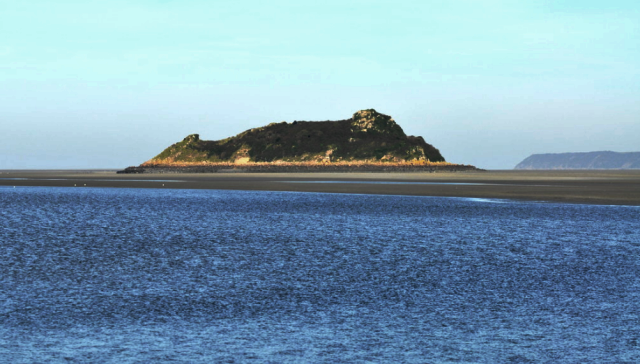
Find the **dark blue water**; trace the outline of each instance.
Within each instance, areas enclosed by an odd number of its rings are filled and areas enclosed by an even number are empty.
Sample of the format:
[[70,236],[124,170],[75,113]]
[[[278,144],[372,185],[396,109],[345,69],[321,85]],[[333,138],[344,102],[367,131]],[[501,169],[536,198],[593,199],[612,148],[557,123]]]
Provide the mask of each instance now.
[[43,362],[343,362],[525,363],[530,362],[639,362],[640,353],[640,208],[489,201],[449,198],[263,192],[71,188],[0,188],[0,362],[22,363]]

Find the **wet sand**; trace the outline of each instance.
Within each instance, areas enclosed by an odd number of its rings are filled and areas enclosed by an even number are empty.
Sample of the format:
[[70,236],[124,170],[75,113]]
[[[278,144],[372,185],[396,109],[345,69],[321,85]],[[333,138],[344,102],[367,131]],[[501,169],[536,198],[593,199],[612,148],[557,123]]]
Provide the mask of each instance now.
[[190,174],[174,173],[117,175],[115,170],[0,170],[0,186],[53,186],[81,188],[86,187],[203,189],[288,191],[307,192],[409,195],[511,199],[537,201],[615,205],[631,205],[640,206],[640,170],[590,171],[488,171],[417,173],[216,173]]

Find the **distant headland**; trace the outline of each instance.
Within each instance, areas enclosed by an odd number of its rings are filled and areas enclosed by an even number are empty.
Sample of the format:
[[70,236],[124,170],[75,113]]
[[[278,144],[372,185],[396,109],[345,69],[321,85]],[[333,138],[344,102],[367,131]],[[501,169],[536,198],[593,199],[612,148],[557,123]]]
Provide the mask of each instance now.
[[594,152],[574,153],[538,154],[534,154],[528,157],[514,167],[518,170],[552,170],[575,169],[589,170],[596,169],[640,169],[640,152],[635,152],[621,153],[609,151],[598,151]]
[[335,121],[300,121],[272,123],[265,126],[251,129],[232,137],[215,141],[201,140],[198,134],[192,134],[167,148],[155,157],[137,167],[130,167],[118,173],[173,172],[316,172],[409,171],[449,171],[478,170],[474,166],[454,164],[446,161],[439,150],[419,136],[407,136],[399,125],[389,116],[372,109],[357,111],[350,119]]

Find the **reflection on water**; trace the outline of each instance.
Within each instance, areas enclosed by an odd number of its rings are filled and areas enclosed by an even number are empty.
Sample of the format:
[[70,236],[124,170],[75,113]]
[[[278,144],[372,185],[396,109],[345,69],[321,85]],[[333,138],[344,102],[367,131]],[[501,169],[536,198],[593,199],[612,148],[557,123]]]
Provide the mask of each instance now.
[[[85,179],[88,181],[115,182],[132,182],[130,181],[139,182],[187,182],[180,180],[170,180],[148,179],[102,179],[93,178],[89,179]],[[86,180],[81,178],[72,178],[74,179],[66,178],[0,178],[0,180],[31,180],[36,181],[40,180],[49,181],[69,181]]]
[[330,180],[326,181],[322,180],[307,180],[303,181],[280,181],[286,183],[317,183],[321,184],[325,183],[330,184],[389,184],[414,185],[495,185],[497,184],[481,183],[452,182],[435,182],[413,181],[382,181],[360,180],[357,181],[353,180]]

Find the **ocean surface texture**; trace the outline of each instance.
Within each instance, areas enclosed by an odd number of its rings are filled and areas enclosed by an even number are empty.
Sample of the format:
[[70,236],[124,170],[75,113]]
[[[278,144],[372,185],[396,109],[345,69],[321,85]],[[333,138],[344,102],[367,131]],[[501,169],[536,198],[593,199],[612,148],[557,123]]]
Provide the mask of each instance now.
[[554,363],[636,363],[640,361],[640,208],[444,198],[237,191],[25,187],[0,189],[0,362],[21,363],[50,362],[136,363],[151,362],[261,362]]

